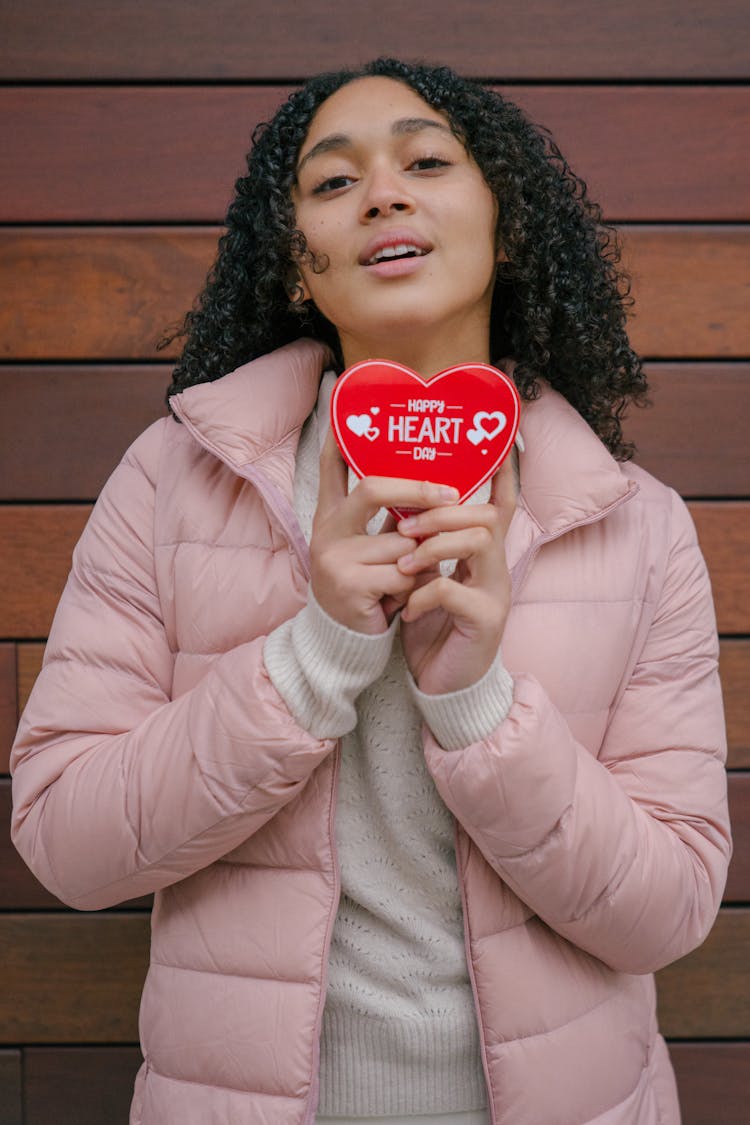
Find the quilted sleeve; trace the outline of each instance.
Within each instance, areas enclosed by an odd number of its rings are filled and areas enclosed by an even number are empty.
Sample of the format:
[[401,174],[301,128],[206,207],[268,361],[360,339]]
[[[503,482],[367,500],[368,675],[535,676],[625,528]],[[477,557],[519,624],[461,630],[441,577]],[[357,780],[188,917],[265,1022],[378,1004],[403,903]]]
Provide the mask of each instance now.
[[660,598],[639,658],[610,722],[598,758],[575,742],[565,720],[536,680],[525,675],[514,678],[514,701],[506,719],[491,736],[462,750],[445,752],[428,733],[425,755],[441,795],[500,877],[554,930],[618,971],[649,973],[688,953],[705,939],[721,902],[731,848],[727,808],[724,717],[717,668],[718,644],[709,580],[688,512],[678,497],[673,496],[671,548]]
[[268,677],[263,660],[263,638],[243,644],[217,659],[196,687],[172,701],[173,658],[161,617],[154,572],[153,539],[155,481],[164,426],[176,424],[167,418],[153,425],[131,448],[103,490],[74,553],[71,572],[54,619],[41,672],[21,720],[11,758],[14,805],[11,832],[16,847],[41,882],[66,903],[80,909],[99,909],[163,887],[204,867],[240,844],[294,797],[336,743],[313,737],[296,724]]

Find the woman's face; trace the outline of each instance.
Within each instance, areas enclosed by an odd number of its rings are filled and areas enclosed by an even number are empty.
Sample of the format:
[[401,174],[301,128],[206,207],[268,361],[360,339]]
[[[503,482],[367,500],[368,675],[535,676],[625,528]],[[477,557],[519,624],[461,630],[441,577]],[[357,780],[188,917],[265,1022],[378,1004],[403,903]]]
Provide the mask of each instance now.
[[298,264],[304,293],[337,328],[347,365],[366,357],[415,356],[423,344],[431,354],[447,350],[444,363],[488,358],[490,307],[498,257],[495,239],[498,206],[478,167],[451,130],[447,119],[402,82],[380,77],[369,77],[350,82],[327,99],[315,114],[300,153],[293,197],[297,225],[306,237],[308,248],[328,266],[318,274],[305,261]]

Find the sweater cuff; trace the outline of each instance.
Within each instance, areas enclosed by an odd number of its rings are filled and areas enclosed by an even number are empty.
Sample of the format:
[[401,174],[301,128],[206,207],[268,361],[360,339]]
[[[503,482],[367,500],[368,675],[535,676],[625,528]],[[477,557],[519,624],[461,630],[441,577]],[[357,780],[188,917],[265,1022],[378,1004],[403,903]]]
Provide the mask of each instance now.
[[395,617],[387,631],[373,635],[358,633],[335,621],[319,605],[310,589],[307,605],[292,619],[283,623],[265,639],[264,660],[270,678],[296,722],[316,738],[337,738],[351,731],[357,723],[355,702],[359,694],[382,674],[389,659],[397,622]]
[[502,663],[501,651],[499,649],[495,660],[483,677],[474,684],[454,692],[432,695],[421,692],[410,675],[409,682],[413,696],[425,722],[440,746],[446,751],[457,750],[487,738],[506,717],[513,702],[513,679]]

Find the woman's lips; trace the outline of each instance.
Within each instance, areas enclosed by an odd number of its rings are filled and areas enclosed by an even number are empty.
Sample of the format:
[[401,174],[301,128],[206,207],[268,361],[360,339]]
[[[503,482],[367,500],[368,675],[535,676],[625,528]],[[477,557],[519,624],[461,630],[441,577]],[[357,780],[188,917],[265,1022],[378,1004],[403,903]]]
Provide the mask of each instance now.
[[384,258],[370,264],[363,264],[363,268],[370,274],[384,278],[401,277],[408,276],[420,270],[430,254],[429,249],[422,254],[395,258]]

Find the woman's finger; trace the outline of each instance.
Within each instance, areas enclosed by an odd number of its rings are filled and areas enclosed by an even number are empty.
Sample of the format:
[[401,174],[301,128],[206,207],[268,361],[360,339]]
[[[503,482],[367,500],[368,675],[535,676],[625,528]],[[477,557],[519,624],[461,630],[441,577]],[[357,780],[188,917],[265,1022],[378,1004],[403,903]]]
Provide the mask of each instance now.
[[467,587],[450,578],[439,576],[427,584],[416,587],[411,593],[402,612],[404,622],[412,622],[432,611],[440,609],[453,618],[454,624],[459,622],[464,626],[476,631],[477,635],[501,628],[504,620],[498,600],[489,597],[483,592],[475,588]]
[[427,569],[436,568],[441,562],[451,559],[480,562],[481,558],[489,552],[495,557],[497,549],[497,539],[486,526],[477,525],[457,531],[439,533],[424,540],[410,552],[404,551],[398,562],[399,569],[408,574],[415,574]]

